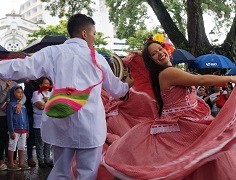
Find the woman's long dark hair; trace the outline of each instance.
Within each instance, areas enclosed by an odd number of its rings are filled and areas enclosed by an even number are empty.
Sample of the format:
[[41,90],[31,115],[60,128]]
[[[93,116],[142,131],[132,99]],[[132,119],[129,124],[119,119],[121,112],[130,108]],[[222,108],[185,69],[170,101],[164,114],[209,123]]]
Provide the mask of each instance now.
[[[159,116],[161,116],[163,108],[163,102],[160,89],[159,77],[159,73],[168,67],[159,64],[153,61],[153,60],[149,52],[148,53],[148,48],[152,43],[156,43],[162,45],[159,42],[155,41],[148,41],[143,50],[142,55],[145,65],[149,71],[152,84],[152,86],[154,93],[156,97],[156,99],[159,105],[159,112],[158,110]],[[157,107],[158,109],[158,106]]]

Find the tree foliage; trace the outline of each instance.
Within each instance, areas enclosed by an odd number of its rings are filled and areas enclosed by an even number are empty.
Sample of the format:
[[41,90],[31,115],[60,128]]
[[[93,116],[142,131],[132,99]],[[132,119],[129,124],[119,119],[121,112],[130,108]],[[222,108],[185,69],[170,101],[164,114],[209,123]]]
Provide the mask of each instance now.
[[83,1],[85,0],[40,0],[43,2],[47,2],[48,4],[46,8],[46,10],[49,10],[51,15],[53,16],[57,16],[60,18],[65,17],[69,18],[72,15],[76,13],[81,12],[85,13],[91,16],[94,9],[90,6],[94,4],[94,1],[89,0]]
[[[57,25],[54,26],[50,25],[46,27],[39,27],[39,29],[34,31],[33,33],[29,35],[29,39],[27,42],[27,44],[29,44],[34,41],[47,35],[63,35],[69,38],[69,35],[67,31],[67,21],[65,20],[61,20],[58,25]],[[100,32],[96,32],[96,37],[95,48],[103,52],[109,53],[110,51],[104,48],[108,44],[106,40],[109,37],[104,37],[104,34]]]
[[[236,34],[235,27],[235,23],[232,23],[235,18],[235,14],[236,0],[218,0],[214,1],[208,0],[182,0],[148,0],[146,1],[140,1],[138,2],[144,6],[147,4],[151,7],[158,19],[162,27],[167,35],[177,48],[181,48],[186,49],[190,51],[196,56],[206,53],[210,53],[213,48],[217,53],[226,55],[232,59],[236,60],[235,57],[235,46],[236,42],[235,40]],[[220,30],[224,29],[228,31],[227,36],[223,44],[218,44],[217,48],[213,47],[207,36],[205,29],[204,19],[203,15],[205,14],[211,15],[215,21],[215,26],[211,28],[216,35],[220,36],[222,35]],[[132,1],[125,1],[121,9],[116,9],[112,3],[106,3],[109,7],[114,9],[109,13],[110,17],[115,16],[120,12],[129,12],[124,10],[129,8]],[[135,6],[136,11],[130,11],[130,13],[136,13],[128,17],[138,17],[138,14],[135,12],[140,12],[139,6]],[[118,26],[117,22],[112,18],[109,19],[114,23],[116,27]],[[121,1],[118,0],[106,0],[106,2],[109,2],[113,1],[113,3]],[[123,17],[128,15],[124,13],[121,13],[119,19]],[[123,31],[127,31],[125,29],[125,25]]]
[[[114,25],[117,31],[117,38],[123,38],[128,39],[127,42],[135,41],[131,37],[135,38],[136,34],[140,30],[144,32],[145,28],[145,19],[148,17],[147,10],[148,6],[153,10],[162,27],[167,35],[177,48],[181,48],[189,50],[196,56],[200,55],[204,53],[209,53],[213,48],[218,54],[223,54],[236,61],[236,18],[235,14],[236,4],[236,0],[189,0],[105,0],[106,4],[109,8],[109,16],[110,20]],[[86,1],[76,0],[42,0],[48,2],[49,2],[48,10],[50,10],[52,15],[57,15],[60,17],[67,16],[67,17],[76,12],[82,12],[82,10],[86,12],[90,15],[92,14],[92,10],[91,6],[94,2],[91,0]],[[225,41],[221,44],[214,43],[213,46],[206,33],[204,21],[204,13],[214,18],[215,25],[211,28],[217,37],[222,36],[222,29],[228,32]]]
[[129,47],[127,50],[127,51],[131,51],[138,50],[142,49],[144,44],[145,44],[146,41],[148,36],[152,35],[157,33],[157,30],[147,31],[149,30],[137,30],[133,36],[127,38],[126,42]]
[[28,39],[27,44],[29,44],[37,39],[41,38],[47,35],[63,35],[67,37],[68,39],[69,35],[67,32],[67,27],[66,29],[67,23],[67,21],[65,20],[61,20],[58,25],[52,26],[54,25],[50,25],[46,27],[44,27],[40,26],[38,30],[36,30],[31,34],[29,34],[29,41]]
[[109,8],[109,18],[111,22],[113,22],[116,28],[117,32],[116,36],[120,39],[126,38],[131,36],[135,34],[136,31],[142,29],[146,29],[145,26],[145,21],[147,18],[147,7],[144,2],[143,4],[141,0],[131,0],[133,1],[127,0],[106,0],[106,4]]
[[[169,28],[165,24],[166,19],[160,15],[167,12],[163,9],[160,9],[160,5],[161,6],[168,1],[154,0],[148,0],[148,4],[152,7],[160,22],[165,31],[173,43],[179,48],[183,48],[189,50],[196,56],[203,54],[208,53],[213,49],[212,45],[209,41],[206,34],[203,15],[205,13],[215,17],[216,21],[215,25],[212,29],[216,35],[221,32],[216,30],[219,29],[226,28],[228,32],[227,36],[225,40],[222,44],[218,44],[218,47],[214,49],[217,53],[226,55],[227,56],[235,61],[235,38],[236,34],[235,27],[236,24],[231,21],[236,18],[235,15],[235,8],[236,0],[225,0],[223,1],[219,0],[213,1],[203,0],[191,0],[183,1],[182,7],[183,11],[186,10],[185,14],[187,18],[186,34],[181,33],[179,26],[175,23],[168,20]],[[178,42],[178,38],[183,40],[181,41],[184,43]],[[175,24],[176,26],[179,29],[175,29]],[[169,12],[167,13],[171,16]]]
[[95,47],[96,50],[109,54],[112,54],[110,53],[112,52],[104,47],[108,44],[106,40],[106,39],[110,38],[106,36],[104,38],[104,34],[100,32],[96,32],[96,36]]

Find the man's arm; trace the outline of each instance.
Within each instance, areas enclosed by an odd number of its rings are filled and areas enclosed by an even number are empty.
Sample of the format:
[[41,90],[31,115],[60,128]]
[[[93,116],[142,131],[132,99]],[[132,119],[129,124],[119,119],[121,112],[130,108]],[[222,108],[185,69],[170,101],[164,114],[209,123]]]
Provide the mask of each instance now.
[[26,59],[18,59],[6,60],[0,61],[0,79],[16,80],[23,79],[37,79],[43,76],[47,76],[51,73],[48,72],[52,72],[51,70],[53,67],[52,56],[52,52],[49,46],[37,52],[33,55],[30,57],[28,56],[24,58]]

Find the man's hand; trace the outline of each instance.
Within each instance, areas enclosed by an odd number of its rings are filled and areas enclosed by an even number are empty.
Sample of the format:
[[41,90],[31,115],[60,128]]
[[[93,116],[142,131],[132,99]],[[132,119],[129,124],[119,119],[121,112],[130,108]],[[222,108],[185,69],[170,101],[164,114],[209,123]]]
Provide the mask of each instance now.
[[134,79],[129,75],[130,76],[127,76],[125,80],[123,81],[127,83],[128,83],[129,87],[132,87],[134,83]]

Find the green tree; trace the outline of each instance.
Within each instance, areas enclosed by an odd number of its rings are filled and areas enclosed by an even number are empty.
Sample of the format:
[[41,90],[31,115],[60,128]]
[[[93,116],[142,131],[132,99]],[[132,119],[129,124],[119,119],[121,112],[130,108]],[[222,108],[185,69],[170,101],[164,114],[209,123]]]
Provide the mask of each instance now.
[[[134,1],[139,5],[147,5],[147,4],[151,7],[165,32],[176,47],[186,49],[192,52],[196,56],[205,53],[209,53],[213,48],[207,37],[204,25],[203,12],[210,15],[215,17],[216,24],[213,28],[215,33],[219,33],[219,29],[231,27],[223,44],[217,46],[215,49],[219,54],[224,54],[232,59],[236,60],[235,58],[236,54],[235,48],[236,40],[236,23],[235,8],[236,0],[226,0],[222,1],[218,0],[214,1],[206,0],[182,0],[184,1],[176,0],[146,0],[148,1],[140,0]],[[126,9],[128,10],[133,1],[126,0],[122,0],[123,5],[120,0],[106,0],[108,6],[113,10],[109,11],[110,19],[117,27],[121,22],[117,23],[116,19],[114,20],[113,16],[116,17],[119,12],[128,12],[126,13],[121,13],[119,18],[122,22],[122,17],[137,17],[136,20],[139,21],[137,12],[141,11],[137,5],[135,7],[137,11],[125,11]],[[120,2],[119,5],[120,8],[114,8],[116,6],[115,2]],[[125,25],[122,31],[128,31],[125,29],[127,25]],[[137,13],[135,14],[129,15],[132,13]],[[234,17],[231,17],[233,13]],[[132,25],[136,27],[136,24]],[[123,33],[125,35],[129,35],[127,34]],[[120,38],[125,38],[124,36]]]
[[67,37],[68,39],[69,35],[67,32],[66,25],[67,25],[67,21],[65,20],[61,20],[58,25],[52,26],[54,25],[50,25],[46,27],[44,27],[40,26],[38,30],[36,30],[31,34],[29,34],[29,41],[28,39],[27,44],[29,44],[37,39],[44,37],[46,35],[63,35]]
[[59,18],[66,17],[68,18],[69,17],[74,14],[79,12],[83,12],[91,16],[94,9],[90,6],[94,4],[94,1],[89,0],[83,1],[85,0],[41,0],[42,2],[46,2],[49,4],[46,6],[46,10],[50,10],[49,11],[52,16],[58,16]]
[[[145,30],[145,19],[148,17],[147,10],[148,5],[152,9],[165,32],[176,47],[186,49],[190,51],[196,56],[200,55],[204,53],[209,53],[213,48],[206,34],[204,23],[203,14],[208,14],[214,17],[216,23],[213,29],[215,33],[220,35],[220,29],[225,28],[229,31],[224,42],[216,47],[214,47],[215,51],[221,54],[223,54],[236,61],[236,52],[235,48],[236,44],[236,18],[235,14],[236,0],[191,0],[106,0],[106,4],[109,8],[109,17],[111,22],[113,23],[117,30],[117,37],[121,39],[134,36],[137,30]],[[45,1],[50,2],[48,8],[54,16],[59,14],[59,17],[68,16],[76,12],[82,12],[82,10],[89,12],[93,1],[63,0],[42,0]],[[78,6],[78,8],[73,8]]]
[[149,30],[137,30],[134,34],[133,36],[127,38],[126,42],[129,47],[127,50],[128,51],[136,50],[140,50],[142,49],[144,44],[146,41],[148,36],[152,35],[157,33],[157,30],[147,31]]
[[109,18],[111,22],[113,22],[116,28],[117,32],[116,36],[120,39],[127,38],[133,35],[138,30],[144,30],[146,29],[145,24],[145,20],[148,18],[147,13],[147,6],[140,0],[106,0],[106,4],[109,8]]
[[[235,4],[235,0],[226,0],[222,1],[218,0],[214,1],[206,0],[205,1],[199,0],[193,0],[181,1],[184,3],[179,5],[184,13],[186,11],[187,22],[186,20],[187,28],[186,26],[187,33],[181,32],[178,24],[173,21],[173,19],[164,4],[161,0],[147,0],[148,4],[151,6],[163,28],[168,36],[176,47],[182,48],[190,50],[193,54],[197,56],[205,53],[209,53],[213,49],[207,37],[204,25],[203,11],[215,17],[217,21],[215,28],[231,27],[224,42],[215,49],[218,53],[223,54],[229,57],[235,61],[235,54],[236,33],[235,29],[236,27]],[[234,13],[234,17],[230,19],[230,14]],[[166,0],[163,2],[171,2],[171,0]],[[184,17],[184,14],[180,16]]]
[[105,38],[104,35],[104,34],[100,32],[96,32],[96,36],[95,47],[96,50],[109,54],[112,54],[110,53],[112,52],[104,47],[108,44],[106,40],[106,39],[110,38],[106,36]]
[[[29,44],[34,41],[45,36],[46,35],[63,35],[69,38],[69,34],[67,32],[67,22],[66,20],[63,20],[59,21],[59,24],[54,26],[50,25],[46,27],[39,27],[39,29],[34,31],[32,34],[29,34],[29,39],[27,42],[27,44]],[[96,32],[96,37],[95,48],[98,50],[108,53],[110,53],[111,52],[103,47],[106,46],[108,44],[106,40],[109,37],[104,37],[104,34],[100,32]]]

